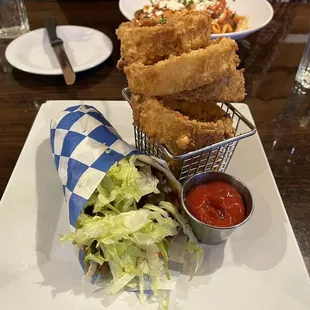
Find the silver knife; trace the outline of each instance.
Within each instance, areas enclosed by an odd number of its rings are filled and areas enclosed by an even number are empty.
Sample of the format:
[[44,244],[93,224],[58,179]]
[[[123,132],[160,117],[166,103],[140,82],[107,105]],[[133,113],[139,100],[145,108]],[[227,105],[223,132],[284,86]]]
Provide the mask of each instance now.
[[63,44],[63,40],[58,37],[57,38],[56,27],[56,20],[52,18],[48,18],[45,23],[45,27],[47,31],[50,43],[55,53],[61,68],[63,72],[64,78],[67,85],[71,85],[74,84],[75,80],[76,77],[66,53]]

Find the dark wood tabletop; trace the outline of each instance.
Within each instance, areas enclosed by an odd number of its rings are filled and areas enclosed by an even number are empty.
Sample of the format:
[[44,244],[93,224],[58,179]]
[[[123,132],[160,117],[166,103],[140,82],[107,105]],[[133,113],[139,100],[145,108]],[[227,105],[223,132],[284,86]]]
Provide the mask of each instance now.
[[[300,88],[294,81],[297,69],[305,44],[305,34],[309,32],[310,4],[280,4],[276,3],[274,19],[262,30],[239,42],[239,54],[246,71],[246,86],[248,95],[245,102],[249,105],[272,170],[308,269],[310,271],[310,106],[310,92]],[[25,1],[31,29],[43,28],[45,17],[56,17],[59,24],[66,24],[88,26],[104,32],[112,39],[114,47],[113,55],[105,62],[92,70],[77,74],[75,86],[65,86],[62,76],[38,76],[25,73],[11,67],[6,61],[3,55],[8,42],[1,42],[0,48],[0,197],[1,197],[41,104],[48,100],[82,99],[87,100],[122,100],[121,89],[126,86],[125,74],[115,68],[119,55],[119,44],[114,31],[125,20],[118,8],[118,1],[88,1]]]

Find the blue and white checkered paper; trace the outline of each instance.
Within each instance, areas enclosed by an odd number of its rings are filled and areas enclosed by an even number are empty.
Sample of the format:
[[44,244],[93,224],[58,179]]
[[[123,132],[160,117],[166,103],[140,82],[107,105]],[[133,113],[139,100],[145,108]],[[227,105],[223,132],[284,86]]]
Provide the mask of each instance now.
[[69,207],[70,224],[75,227],[76,221],[86,203],[113,164],[119,161],[124,157],[130,155],[136,154],[139,152],[132,146],[123,141],[115,129],[104,117],[98,110],[91,106],[83,105],[70,107],[63,111],[55,118],[51,121],[50,136],[51,146],[57,171],[63,186],[63,190],[66,201]]

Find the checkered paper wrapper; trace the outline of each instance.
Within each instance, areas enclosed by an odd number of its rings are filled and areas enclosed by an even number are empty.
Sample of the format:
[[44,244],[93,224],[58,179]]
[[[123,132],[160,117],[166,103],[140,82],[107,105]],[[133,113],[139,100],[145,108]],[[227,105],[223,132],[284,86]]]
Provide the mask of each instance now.
[[[91,106],[82,105],[70,107],[63,111],[55,118],[51,121],[50,134],[51,147],[57,171],[63,187],[63,191],[69,210],[69,221],[74,230],[76,221],[86,203],[92,194],[113,164],[128,156],[142,154],[122,139],[116,130],[98,110]],[[185,254],[185,246],[187,239],[183,236],[177,236],[172,243],[170,249],[169,268],[171,280],[163,283],[160,289],[170,290],[175,287],[176,280],[181,271]],[[110,281],[109,277],[94,277],[91,282],[103,286]],[[76,248],[79,261],[84,269],[84,255],[82,251]],[[150,292],[150,283],[146,277],[145,292]],[[144,155],[141,157],[148,158],[149,162],[154,162],[153,158]],[[161,168],[166,167],[162,162],[159,162]],[[130,291],[138,291],[138,289],[130,289]]]

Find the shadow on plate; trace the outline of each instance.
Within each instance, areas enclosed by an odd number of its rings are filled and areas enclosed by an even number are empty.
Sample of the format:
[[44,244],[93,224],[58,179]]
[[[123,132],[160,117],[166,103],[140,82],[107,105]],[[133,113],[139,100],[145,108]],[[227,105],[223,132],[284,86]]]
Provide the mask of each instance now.
[[[210,275],[217,271],[221,266],[223,262],[224,256],[224,250],[226,243],[226,241],[218,245],[202,245],[204,252],[204,260],[202,264],[195,274],[194,277],[201,276]],[[192,276],[195,269],[195,265],[196,261],[195,257],[187,253],[184,260],[184,264],[182,270],[182,275]]]
[[36,185],[39,205],[38,208],[36,242],[37,248],[37,252],[41,254],[38,258],[39,265],[49,262],[56,232],[56,228],[59,221],[64,199],[57,190],[60,186],[60,182],[57,175],[56,168],[54,174],[46,173],[46,167],[54,165],[49,139],[45,139],[38,148],[36,156]]
[[[204,252],[204,261],[200,267],[194,275],[194,277],[197,277],[209,275],[210,277],[206,278],[206,282],[203,284],[207,285],[211,278],[211,275],[221,268],[224,258],[224,252],[226,244],[226,241],[218,245],[202,245]],[[191,290],[195,290],[195,287],[191,281],[195,268],[195,259],[192,255],[188,254],[185,256],[182,274],[189,277],[188,281],[179,281],[177,284],[177,299],[184,300],[188,300],[188,292]],[[199,283],[198,287],[202,286]]]
[[[245,265],[252,269],[260,271],[274,268],[282,260],[287,248],[287,233],[283,223],[286,222],[285,216],[281,214],[276,218],[271,206],[262,193],[256,190],[251,189],[255,204],[255,209],[252,218],[243,226],[231,234],[230,239],[231,248],[234,260],[239,265]],[[252,224],[254,221],[261,224],[259,225],[255,225],[255,230]]]

